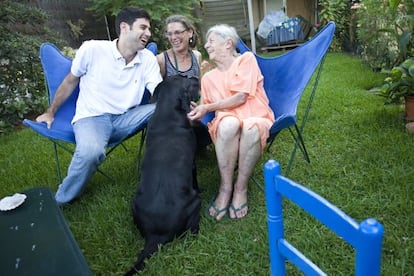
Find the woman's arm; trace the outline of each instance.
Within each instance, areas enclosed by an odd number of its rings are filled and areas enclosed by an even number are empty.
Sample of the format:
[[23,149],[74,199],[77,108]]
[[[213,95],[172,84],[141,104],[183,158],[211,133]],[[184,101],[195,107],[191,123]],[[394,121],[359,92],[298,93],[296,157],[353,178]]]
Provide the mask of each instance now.
[[231,96],[218,102],[206,104],[201,104],[197,106],[194,107],[187,115],[190,120],[200,120],[203,116],[209,112],[213,111],[222,110],[229,110],[245,103],[248,97],[248,94],[242,92],[238,92]]
[[164,78],[166,73],[165,70],[165,63],[164,52],[161,53],[156,56],[158,64],[159,64],[160,70],[160,71],[162,78]]

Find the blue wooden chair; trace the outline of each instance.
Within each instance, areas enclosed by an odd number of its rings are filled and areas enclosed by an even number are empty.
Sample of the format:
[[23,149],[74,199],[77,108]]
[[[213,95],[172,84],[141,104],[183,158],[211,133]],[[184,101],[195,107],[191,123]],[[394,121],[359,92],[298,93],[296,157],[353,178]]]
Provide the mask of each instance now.
[[319,195],[305,187],[281,175],[279,163],[274,160],[268,160],[264,166],[265,191],[267,210],[268,231],[271,275],[286,275],[285,263],[287,259],[307,275],[326,275],[319,267],[306,257],[302,253],[286,240],[284,233],[283,207],[282,202],[284,198],[294,203],[326,226],[337,235],[352,246],[356,252],[355,271],[355,275],[362,276],[368,275],[373,276],[380,275],[381,259],[381,253],[383,233],[383,226],[373,218],[369,218],[357,224],[357,222],[331,203]]
[[[70,96],[59,108],[55,115],[54,121],[50,129],[47,128],[46,123],[33,121],[28,119],[24,119],[23,124],[30,128],[40,135],[47,138],[53,142],[57,173],[60,182],[62,182],[61,172],[58,152],[57,148],[59,147],[73,155],[73,149],[67,144],[76,144],[71,122],[75,113],[76,103],[79,92],[79,84]],[[63,55],[59,49],[52,43],[46,42],[41,45],[40,50],[40,58],[44,73],[45,81],[45,85],[48,95],[49,105],[53,100],[57,89],[70,70],[72,62],[71,59]],[[131,137],[141,132],[141,138],[138,159],[140,160],[143,145],[145,138],[147,122],[143,122],[125,138],[121,140],[112,140],[108,142],[106,155],[108,155],[116,148],[121,145],[125,148],[122,143]],[[157,45],[153,42],[147,45],[147,48],[151,50],[156,56],[157,52]],[[149,93],[147,90],[141,105],[148,103]],[[111,177],[98,168],[100,173],[111,179]]]

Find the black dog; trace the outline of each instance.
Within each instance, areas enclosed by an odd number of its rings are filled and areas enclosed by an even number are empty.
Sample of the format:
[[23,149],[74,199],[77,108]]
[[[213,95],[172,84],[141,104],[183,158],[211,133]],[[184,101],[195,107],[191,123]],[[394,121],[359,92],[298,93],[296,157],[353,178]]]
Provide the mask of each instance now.
[[198,187],[196,178],[193,171],[196,147],[196,139],[187,116],[190,109],[190,101],[198,101],[199,93],[199,79],[180,76],[175,76],[166,79],[158,85],[154,92],[157,103],[155,111],[150,120],[147,128],[146,147],[142,165],[140,183],[133,201],[133,213],[134,221],[145,240],[145,245],[133,267],[125,275],[132,275],[144,268],[144,261],[158,250],[158,246],[169,242],[188,231],[194,234],[198,233],[199,227],[201,200],[198,194]]

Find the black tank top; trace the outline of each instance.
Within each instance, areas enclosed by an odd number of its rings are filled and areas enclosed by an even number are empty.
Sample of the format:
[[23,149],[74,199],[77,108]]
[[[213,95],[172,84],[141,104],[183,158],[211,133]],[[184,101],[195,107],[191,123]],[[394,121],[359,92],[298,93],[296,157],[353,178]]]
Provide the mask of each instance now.
[[176,69],[172,63],[168,56],[167,51],[164,52],[165,63],[165,67],[166,77],[167,77],[180,74],[189,77],[194,77],[199,78],[200,70],[197,59],[194,54],[192,50],[189,51],[191,58],[191,65],[189,69],[185,71],[181,71]]

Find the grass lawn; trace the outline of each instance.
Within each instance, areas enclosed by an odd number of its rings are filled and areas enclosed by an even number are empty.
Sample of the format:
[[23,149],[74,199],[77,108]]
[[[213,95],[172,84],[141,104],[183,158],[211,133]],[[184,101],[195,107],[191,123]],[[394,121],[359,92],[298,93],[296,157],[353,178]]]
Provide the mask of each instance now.
[[[359,59],[344,54],[330,53],[327,57],[314,103],[304,131],[304,137],[311,160],[309,165],[298,151],[289,177],[313,189],[360,222],[369,217],[374,217],[384,225],[385,233],[383,245],[382,275],[414,275],[414,136],[406,133],[401,106],[383,106],[383,99],[368,93],[367,89],[382,82],[383,76],[362,65]],[[206,154],[198,158],[199,182],[203,192],[202,217],[199,236],[186,236],[164,247],[150,259],[142,275],[269,275],[269,265],[265,201],[263,192],[253,181],[249,184],[249,215],[238,222],[225,219],[217,223],[204,216],[204,210],[213,194],[217,191],[219,180],[213,147]],[[130,207],[139,178],[137,170],[137,154],[139,135],[127,142],[128,152],[119,147],[101,167],[117,180],[112,182],[98,173],[93,177],[80,200],[63,208],[63,212],[78,243],[95,275],[122,275],[135,260],[143,245],[143,240],[133,224]],[[0,198],[36,186],[46,186],[55,191],[58,185],[51,143],[28,129],[23,129],[5,136],[0,136]],[[293,206],[286,205],[286,230],[294,244],[305,252],[330,275],[351,275],[353,271],[353,250],[325,228]],[[269,159],[277,159],[284,169],[287,165],[293,145],[290,135],[287,130],[277,138],[270,151],[265,153],[255,172],[257,178],[262,182],[262,164]],[[64,169],[69,164],[70,156],[62,152]],[[294,268],[289,267],[289,275],[301,275]],[[298,113],[302,114],[304,108],[301,104]]]

